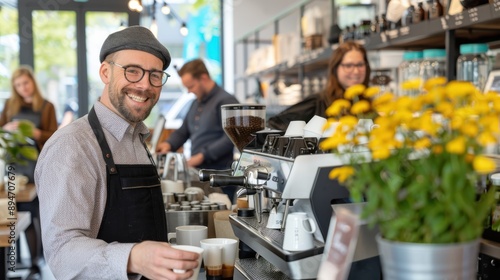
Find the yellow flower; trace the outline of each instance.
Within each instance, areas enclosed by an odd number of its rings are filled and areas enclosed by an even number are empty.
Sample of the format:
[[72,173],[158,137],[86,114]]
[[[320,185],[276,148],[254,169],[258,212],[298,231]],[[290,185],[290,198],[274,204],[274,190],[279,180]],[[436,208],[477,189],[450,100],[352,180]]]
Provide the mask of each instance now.
[[336,100],[327,108],[326,113],[329,116],[336,116],[340,115],[343,111],[344,110],[350,108],[351,104],[348,100],[343,99],[339,99],[337,100]]
[[334,149],[338,147],[340,145],[349,143],[349,141],[345,134],[339,131],[338,131],[330,137],[326,139],[320,143],[320,148],[325,151]]
[[356,117],[352,116],[344,116],[339,119],[339,125],[343,126],[342,127],[342,129],[351,129],[357,125],[358,121],[358,120]]
[[479,127],[475,124],[477,123],[470,122],[468,122],[464,124],[460,129],[463,134],[470,137],[476,137],[479,131]]
[[443,147],[440,145],[436,145],[432,147],[432,153],[435,154],[439,154],[443,153]]
[[476,156],[473,161],[473,167],[475,171],[481,174],[487,174],[492,172],[495,170],[496,166],[495,162],[490,158],[483,156]]
[[345,93],[344,94],[344,98],[352,100],[353,99],[358,96],[363,94],[366,88],[364,85],[357,84],[359,85],[354,85],[346,89]]
[[430,147],[432,143],[431,142],[429,138],[420,138],[422,139],[418,139],[414,144],[415,149],[425,149]]
[[371,98],[375,96],[380,93],[380,88],[375,86],[373,87],[369,87],[368,90],[367,88],[363,94],[366,98]]
[[497,115],[493,114],[490,114],[485,116],[479,120],[480,125],[482,125],[486,131],[488,131],[492,133],[496,133],[500,132],[500,121]]
[[411,111],[403,109],[396,111],[393,116],[393,119],[397,122],[403,124],[408,124],[414,119],[413,114]]
[[375,160],[380,160],[387,159],[390,155],[390,149],[379,148],[379,149],[372,150],[372,158]]
[[448,102],[440,102],[436,107],[436,111],[440,113],[446,117],[448,117],[452,116],[454,109],[454,105]]
[[428,91],[436,87],[445,85],[446,83],[446,78],[444,77],[435,77],[437,78],[432,78],[426,81],[424,85],[424,89]]
[[445,89],[450,98],[460,97],[461,98],[474,93],[476,90],[473,84],[469,82],[461,81],[451,81],[446,85]]
[[372,103],[374,107],[375,107],[382,104],[386,104],[394,99],[394,94],[390,93],[385,93],[383,94],[377,98],[374,99]]
[[486,147],[487,145],[494,144],[498,141],[497,140],[491,133],[485,132],[481,132],[477,137],[477,141],[481,146]]
[[335,168],[330,171],[329,176],[330,179],[336,179],[341,183],[347,182],[346,181],[347,179],[353,175],[354,175],[355,171],[353,167],[349,166],[343,166],[341,167]]
[[464,154],[466,150],[466,142],[464,137],[460,136],[458,137],[457,137],[446,144],[446,151],[453,154]]
[[403,82],[401,88],[404,90],[419,90],[421,86],[422,83],[422,79],[420,78],[415,78]]
[[370,109],[370,104],[369,102],[365,100],[362,100],[355,103],[354,104],[351,109],[351,113],[355,115],[357,115],[368,112]]
[[491,111],[490,107],[487,101],[485,100],[479,100],[481,101],[476,100],[476,101],[474,104],[473,108],[477,115],[478,114],[485,114]]
[[432,136],[436,135],[436,132],[437,134],[439,128],[440,128],[438,124],[434,123],[432,120],[432,115],[429,111],[421,116],[420,117],[420,130],[421,130],[427,133]]

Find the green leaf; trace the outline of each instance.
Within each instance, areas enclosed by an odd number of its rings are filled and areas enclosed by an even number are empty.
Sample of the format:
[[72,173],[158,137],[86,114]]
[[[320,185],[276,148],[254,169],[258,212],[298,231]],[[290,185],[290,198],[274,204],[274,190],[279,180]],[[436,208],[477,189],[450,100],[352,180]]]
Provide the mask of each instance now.
[[19,153],[25,158],[29,160],[36,160],[38,156],[38,151],[35,147],[29,146],[24,146],[20,148]]

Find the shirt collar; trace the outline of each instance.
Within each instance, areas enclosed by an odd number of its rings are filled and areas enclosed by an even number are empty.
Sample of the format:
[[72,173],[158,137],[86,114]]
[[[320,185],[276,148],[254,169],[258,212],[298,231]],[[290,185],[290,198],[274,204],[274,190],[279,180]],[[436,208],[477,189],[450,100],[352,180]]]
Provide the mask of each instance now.
[[121,141],[124,137],[126,133],[130,133],[134,136],[138,134],[144,134],[143,140],[147,138],[149,134],[149,131],[146,125],[142,122],[138,123],[135,127],[130,124],[124,119],[120,116],[107,107],[98,100],[94,105],[95,110],[102,128],[108,131],[117,141]]

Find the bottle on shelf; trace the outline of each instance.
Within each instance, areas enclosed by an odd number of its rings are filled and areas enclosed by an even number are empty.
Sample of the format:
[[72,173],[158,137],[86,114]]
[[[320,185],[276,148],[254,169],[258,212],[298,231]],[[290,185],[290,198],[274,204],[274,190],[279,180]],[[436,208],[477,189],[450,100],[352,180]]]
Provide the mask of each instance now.
[[402,26],[408,26],[412,24],[413,22],[413,18],[415,15],[415,7],[412,5],[410,5],[403,16],[402,21]]
[[371,21],[369,20],[362,20],[360,25],[358,29],[357,35],[357,39],[363,39],[368,36],[370,35],[371,31],[370,32],[371,25]]
[[444,15],[444,8],[440,1],[438,0],[432,0],[432,2],[429,6],[429,19],[435,19],[440,17]]
[[428,14],[425,8],[424,9],[424,4],[423,2],[419,2],[414,14],[413,20],[413,24],[414,23],[422,22],[428,19]]
[[426,81],[432,78],[446,77],[446,60],[445,62],[446,54],[446,49],[427,49],[423,51],[423,60],[420,66],[420,75],[422,79],[422,86],[424,86]]
[[486,54],[488,50],[488,44],[462,44],[460,47],[460,55],[457,60],[457,80],[469,81],[473,83],[478,89],[483,90],[491,67],[490,60]]
[[351,31],[351,36],[350,36],[352,40],[356,40],[357,39],[358,27],[354,24],[352,24]]
[[351,36],[351,28],[350,26],[346,26],[342,31],[341,35],[340,42],[346,42],[352,39]]
[[379,23],[377,33],[386,32],[384,31],[388,30],[388,22],[385,14],[381,14],[379,19]]
[[420,66],[422,61],[423,55],[423,51],[408,51],[403,54],[403,60],[398,69],[399,91],[398,90],[399,95],[415,96],[421,93],[419,89],[421,86],[422,80],[420,76]]
[[378,16],[375,16],[373,20],[371,21],[370,30],[371,34],[374,34],[378,32],[377,30],[378,28],[379,21]]

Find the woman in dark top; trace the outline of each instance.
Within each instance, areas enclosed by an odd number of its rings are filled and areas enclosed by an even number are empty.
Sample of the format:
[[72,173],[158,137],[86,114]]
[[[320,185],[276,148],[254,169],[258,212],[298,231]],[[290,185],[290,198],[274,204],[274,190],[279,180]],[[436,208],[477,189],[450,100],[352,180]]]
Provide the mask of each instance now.
[[[20,120],[33,122],[33,139],[38,149],[41,150],[44,144],[57,129],[57,123],[54,105],[43,98],[34,76],[32,69],[28,66],[21,66],[13,72],[11,79],[12,94],[5,104],[4,109],[0,116],[0,126],[7,131],[16,131]],[[32,222],[25,232],[32,262],[32,274],[40,274],[37,262],[41,255],[41,244],[39,218],[39,205],[38,198],[30,202],[18,203],[18,211],[31,211]],[[28,177],[30,183],[33,183],[34,170],[36,163],[35,161],[28,161],[27,165],[16,164],[15,175],[24,175]]]
[[328,79],[326,87],[323,91],[307,97],[302,101],[292,106],[275,116],[270,118],[268,122],[268,127],[285,131],[290,121],[297,120],[302,120],[307,122],[315,115],[326,117],[325,110],[336,100],[342,98],[345,91],[348,87],[358,84],[363,84],[368,87],[371,69],[368,62],[366,50],[360,45],[352,41],[348,41],[340,45],[333,53],[330,59],[328,70]]
[[47,139],[57,130],[57,120],[54,105],[42,97],[40,90],[36,82],[33,72],[29,66],[21,66],[13,72],[11,79],[12,93],[10,98],[8,99],[0,116],[0,125],[4,130],[13,131],[17,129],[18,122],[21,120],[26,120],[30,121],[34,124],[33,137],[40,151]]

